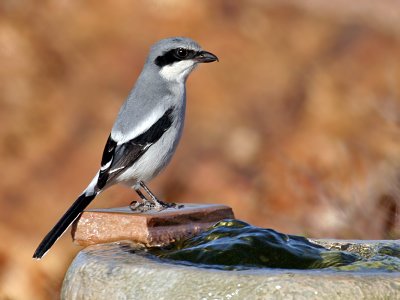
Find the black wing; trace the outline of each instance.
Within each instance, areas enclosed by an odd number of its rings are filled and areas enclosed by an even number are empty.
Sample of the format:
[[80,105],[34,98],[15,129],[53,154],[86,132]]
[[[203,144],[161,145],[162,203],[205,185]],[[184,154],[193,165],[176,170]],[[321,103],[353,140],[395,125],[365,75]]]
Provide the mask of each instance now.
[[133,165],[147,150],[152,144],[156,143],[171,126],[173,121],[172,114],[174,107],[171,107],[165,112],[163,116],[154,123],[147,131],[132,139],[120,145],[109,136],[103,154],[101,163],[102,167],[101,167],[97,184],[97,188],[101,189],[111,180],[115,178],[123,172],[127,168]]

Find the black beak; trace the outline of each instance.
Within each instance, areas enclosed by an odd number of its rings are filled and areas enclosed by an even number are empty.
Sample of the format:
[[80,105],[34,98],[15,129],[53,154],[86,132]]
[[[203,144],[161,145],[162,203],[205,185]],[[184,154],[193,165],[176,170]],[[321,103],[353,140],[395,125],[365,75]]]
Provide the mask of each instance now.
[[199,51],[194,58],[194,60],[200,63],[211,63],[209,62],[219,61],[217,56],[209,52],[205,51]]

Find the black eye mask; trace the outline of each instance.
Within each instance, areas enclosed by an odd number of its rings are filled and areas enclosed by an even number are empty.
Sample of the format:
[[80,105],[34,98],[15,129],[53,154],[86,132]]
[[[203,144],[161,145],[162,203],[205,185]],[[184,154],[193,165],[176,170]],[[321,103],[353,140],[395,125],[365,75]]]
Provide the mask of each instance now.
[[167,65],[171,65],[176,62],[178,62],[184,60],[191,59],[195,57],[197,53],[196,51],[190,49],[180,48],[175,48],[177,49],[172,49],[168,51],[163,53],[163,55],[159,56],[155,59],[154,63],[161,68]]

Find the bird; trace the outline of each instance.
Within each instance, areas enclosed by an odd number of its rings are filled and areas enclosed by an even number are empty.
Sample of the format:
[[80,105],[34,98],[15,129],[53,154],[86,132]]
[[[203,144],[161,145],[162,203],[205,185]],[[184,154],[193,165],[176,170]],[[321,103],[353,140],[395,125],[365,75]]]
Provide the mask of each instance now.
[[217,56],[210,52],[206,51],[193,39],[185,37],[170,37],[158,41],[151,48],[142,70],[127,98],[120,109],[105,145],[102,156],[100,168],[87,187],[39,244],[33,255],[34,259],[41,259],[90,203],[102,192],[109,187],[118,184],[128,185],[141,197],[140,205],[131,204],[132,209],[136,208],[162,210],[174,206],[174,204],[164,202],[158,199],[151,191],[146,184],[166,167],[174,153],[181,136],[184,124],[186,101],[186,81],[189,75],[199,63],[208,63],[219,61]]

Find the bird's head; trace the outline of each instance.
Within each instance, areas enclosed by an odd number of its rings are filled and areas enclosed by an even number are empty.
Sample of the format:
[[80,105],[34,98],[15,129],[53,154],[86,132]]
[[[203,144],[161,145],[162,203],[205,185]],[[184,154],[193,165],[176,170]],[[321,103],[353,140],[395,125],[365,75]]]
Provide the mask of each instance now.
[[190,38],[178,37],[174,37],[161,40],[152,46],[148,59],[147,64],[152,64],[156,69],[161,77],[168,81],[185,82],[188,76],[198,63],[206,63],[218,61],[217,56],[209,52],[203,50],[200,45]]

